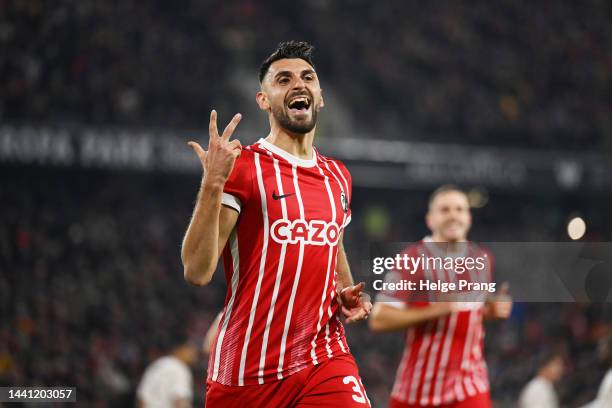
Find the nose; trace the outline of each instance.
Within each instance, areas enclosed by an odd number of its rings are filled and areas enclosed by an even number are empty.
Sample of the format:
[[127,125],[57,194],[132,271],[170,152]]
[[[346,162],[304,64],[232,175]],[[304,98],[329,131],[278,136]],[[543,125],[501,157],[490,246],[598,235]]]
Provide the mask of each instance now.
[[457,221],[459,218],[459,212],[455,211],[450,211],[447,216],[447,220],[450,221]]
[[294,82],[293,85],[293,89],[303,89],[305,88],[305,84],[304,80],[300,77],[297,77]]

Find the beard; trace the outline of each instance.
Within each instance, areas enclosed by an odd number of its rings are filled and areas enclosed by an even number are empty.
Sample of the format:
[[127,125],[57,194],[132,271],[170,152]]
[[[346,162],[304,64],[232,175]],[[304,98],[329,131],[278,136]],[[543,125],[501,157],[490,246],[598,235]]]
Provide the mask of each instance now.
[[310,120],[296,120],[291,118],[286,110],[282,107],[276,108],[272,108],[272,113],[275,119],[283,128],[292,133],[305,134],[313,130],[317,122],[318,110],[316,106],[311,106],[312,111]]

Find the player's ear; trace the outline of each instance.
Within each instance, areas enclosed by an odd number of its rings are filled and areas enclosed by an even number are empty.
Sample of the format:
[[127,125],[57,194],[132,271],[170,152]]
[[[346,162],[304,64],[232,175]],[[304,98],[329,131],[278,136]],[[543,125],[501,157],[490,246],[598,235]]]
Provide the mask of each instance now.
[[256,95],[256,100],[258,105],[261,110],[267,111],[270,109],[270,105],[268,101],[266,93],[262,91],[258,91]]
[[321,99],[320,108],[324,107],[325,106],[324,101],[323,95],[323,91],[321,88]]
[[425,221],[427,226],[430,231],[433,231],[432,228],[433,223],[432,225],[431,215],[429,211],[428,211],[425,216]]

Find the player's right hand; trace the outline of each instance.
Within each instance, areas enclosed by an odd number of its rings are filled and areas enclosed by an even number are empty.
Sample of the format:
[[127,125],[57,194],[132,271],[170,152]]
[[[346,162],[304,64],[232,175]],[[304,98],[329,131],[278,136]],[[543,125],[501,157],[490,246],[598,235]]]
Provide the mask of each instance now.
[[199,143],[190,140],[188,144],[195,152],[200,160],[203,170],[203,178],[205,177],[207,181],[224,184],[227,179],[230,175],[236,159],[240,155],[242,146],[238,139],[229,140],[236,128],[242,117],[239,113],[235,115],[225,129],[220,137],[217,125],[217,112],[213,109],[210,114],[209,131],[209,138],[208,151],[204,150]]
[[372,308],[371,300],[369,295],[362,291],[365,285],[364,281],[358,284],[344,288],[338,293],[338,297],[342,312],[345,315],[346,323],[352,323],[361,320],[367,319]]

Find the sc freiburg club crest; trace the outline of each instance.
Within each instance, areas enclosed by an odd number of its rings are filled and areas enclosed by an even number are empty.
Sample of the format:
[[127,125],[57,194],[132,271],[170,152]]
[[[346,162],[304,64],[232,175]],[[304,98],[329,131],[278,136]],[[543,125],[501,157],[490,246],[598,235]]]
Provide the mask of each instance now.
[[341,192],[340,197],[341,206],[345,213],[347,213],[349,208],[348,206],[348,202],[346,196],[344,192]]

